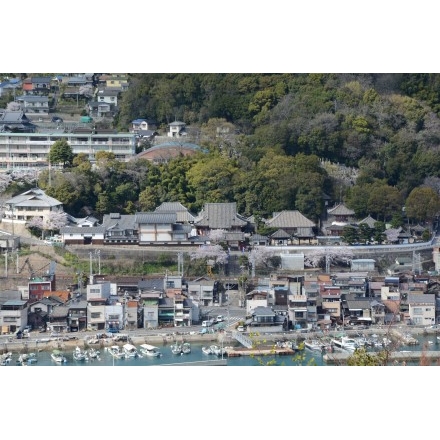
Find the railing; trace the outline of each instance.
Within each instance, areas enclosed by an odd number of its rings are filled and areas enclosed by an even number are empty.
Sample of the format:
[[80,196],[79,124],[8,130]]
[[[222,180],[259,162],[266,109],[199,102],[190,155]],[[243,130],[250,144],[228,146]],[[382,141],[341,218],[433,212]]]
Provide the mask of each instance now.
[[253,347],[253,344],[250,338],[242,333],[241,333],[237,331],[233,331],[231,336],[244,346],[249,349]]

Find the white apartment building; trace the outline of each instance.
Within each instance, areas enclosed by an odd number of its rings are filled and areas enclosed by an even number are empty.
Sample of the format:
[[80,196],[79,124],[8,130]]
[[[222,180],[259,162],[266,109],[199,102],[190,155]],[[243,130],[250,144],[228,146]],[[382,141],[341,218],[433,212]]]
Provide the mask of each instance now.
[[96,134],[90,133],[64,133],[56,131],[48,133],[20,133],[0,132],[0,170],[24,169],[49,166],[48,155],[51,147],[55,141],[65,138],[71,147],[74,154],[85,153],[93,164],[94,163],[96,152],[103,151],[114,153],[117,160],[124,161],[130,160],[135,154],[135,133],[119,133],[115,134],[109,133],[100,133]]

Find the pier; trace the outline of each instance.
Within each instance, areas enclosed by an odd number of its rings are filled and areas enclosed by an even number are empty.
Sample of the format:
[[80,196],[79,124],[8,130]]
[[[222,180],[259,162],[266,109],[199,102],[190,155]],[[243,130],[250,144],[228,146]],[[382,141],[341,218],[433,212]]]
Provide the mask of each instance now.
[[277,355],[280,356],[293,355],[295,354],[295,350],[288,348],[277,348],[271,347],[261,348],[249,349],[238,347],[225,347],[227,357],[248,356],[273,356]]

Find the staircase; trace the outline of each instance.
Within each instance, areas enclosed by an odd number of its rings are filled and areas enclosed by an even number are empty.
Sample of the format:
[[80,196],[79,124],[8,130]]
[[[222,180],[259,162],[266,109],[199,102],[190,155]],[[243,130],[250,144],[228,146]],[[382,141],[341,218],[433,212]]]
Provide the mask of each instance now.
[[242,333],[237,331],[233,331],[232,333],[232,337],[244,346],[249,349],[253,348],[253,344],[250,338]]

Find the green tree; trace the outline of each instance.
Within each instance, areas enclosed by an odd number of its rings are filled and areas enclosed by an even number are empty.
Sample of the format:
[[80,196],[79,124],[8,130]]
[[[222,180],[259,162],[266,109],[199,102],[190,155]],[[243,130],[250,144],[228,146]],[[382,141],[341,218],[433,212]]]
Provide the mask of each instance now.
[[428,221],[432,221],[440,210],[440,197],[436,191],[429,187],[418,187],[413,189],[407,198],[405,204],[407,216],[412,220],[419,222]]
[[387,351],[383,350],[379,352],[369,352],[363,347],[355,350],[355,352],[348,358],[347,362],[347,366],[387,366],[388,364],[389,355]]
[[49,153],[49,160],[51,164],[62,164],[64,168],[71,166],[73,162],[74,156],[72,149],[70,145],[66,139],[61,139],[54,142],[51,147]]

